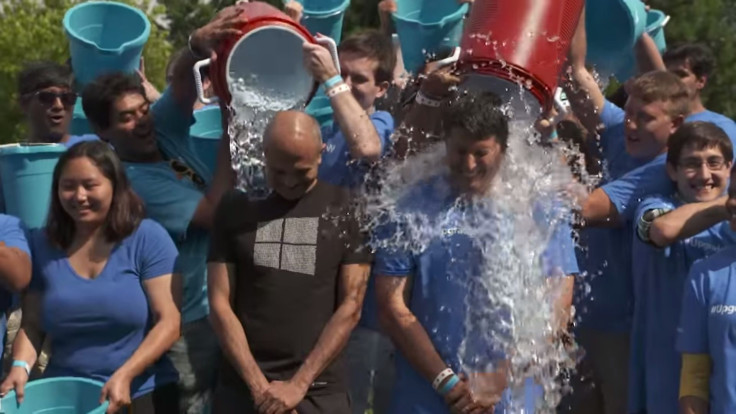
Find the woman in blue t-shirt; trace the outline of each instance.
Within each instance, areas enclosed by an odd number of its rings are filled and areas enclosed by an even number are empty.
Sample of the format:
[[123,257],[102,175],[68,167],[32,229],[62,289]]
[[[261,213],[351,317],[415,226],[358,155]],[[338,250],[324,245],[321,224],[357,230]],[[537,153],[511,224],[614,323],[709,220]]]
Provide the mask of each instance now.
[[74,146],[62,155],[54,171],[51,204],[46,227],[30,236],[33,270],[30,287],[24,299],[22,324],[13,345],[13,367],[0,388],[0,394],[15,389],[21,402],[25,384],[46,335],[50,338],[50,359],[44,377],[70,376],[90,378],[105,383],[100,399],[110,401],[109,414],[129,404],[134,413],[178,413],[178,375],[164,354],[179,337],[180,315],[175,292],[180,289],[180,279],[172,275],[178,252],[166,231],[159,224],[144,218],[143,204],[131,189],[122,164],[107,144],[100,142],[83,142]]

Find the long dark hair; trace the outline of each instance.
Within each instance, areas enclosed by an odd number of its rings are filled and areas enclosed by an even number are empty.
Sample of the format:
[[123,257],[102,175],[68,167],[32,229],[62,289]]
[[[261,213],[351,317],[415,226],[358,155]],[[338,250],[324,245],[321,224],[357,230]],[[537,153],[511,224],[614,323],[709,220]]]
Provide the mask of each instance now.
[[65,250],[71,245],[76,231],[75,222],[63,208],[58,196],[60,176],[64,169],[71,160],[84,157],[88,158],[113,185],[113,194],[109,212],[104,227],[104,234],[108,241],[115,243],[120,242],[135,231],[144,216],[144,206],[140,198],[133,192],[123,166],[116,154],[107,144],[101,141],[88,141],[76,144],[61,156],[54,170],[52,187],[51,202],[46,227],[46,235],[53,244]]

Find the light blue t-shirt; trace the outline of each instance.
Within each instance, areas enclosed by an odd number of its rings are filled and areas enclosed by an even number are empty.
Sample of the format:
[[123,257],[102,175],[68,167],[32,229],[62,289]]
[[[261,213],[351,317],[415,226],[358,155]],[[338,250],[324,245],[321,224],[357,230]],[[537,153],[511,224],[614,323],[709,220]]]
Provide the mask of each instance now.
[[[44,377],[74,376],[93,379],[104,383],[131,357],[141,344],[153,324],[149,303],[142,284],[147,280],[173,273],[177,254],[176,247],[164,229],[152,220],[144,219],[133,233],[114,247],[102,272],[93,280],[78,276],[69,262],[67,254],[50,243],[43,229],[31,233],[31,246],[33,253],[33,274],[30,289],[41,294],[41,318],[43,329],[50,339],[51,356]],[[154,388],[178,381],[178,375],[168,358],[164,356],[131,382],[131,397],[136,398],[151,392]]]
[[[319,179],[334,185],[352,188],[360,186],[363,182],[368,169],[366,162],[352,160],[347,142],[337,122],[321,128],[322,139],[326,147],[322,154],[322,161],[319,168]],[[385,154],[390,146],[390,137],[394,129],[394,122],[392,116],[386,111],[377,111],[369,115],[381,142],[381,153]]]
[[723,222],[692,237],[675,243],[665,248],[659,248],[649,242],[649,227],[654,219],[681,206],[682,202],[673,197],[652,197],[643,201],[637,209],[632,254],[635,305],[631,339],[631,351],[629,377],[629,412],[646,412],[650,414],[669,414],[678,412],[681,358],[675,347],[684,288],[690,267],[695,261],[713,254],[736,243],[736,235],[730,228],[727,222]]
[[[424,214],[435,235],[440,230],[443,236],[431,236],[421,252],[388,248],[378,249],[373,272],[380,277],[413,277],[409,307],[424,328],[442,359],[458,373],[462,370],[460,355],[461,343],[466,336],[466,310],[475,308],[492,309],[487,307],[487,297],[479,276],[484,256],[474,238],[462,233],[462,229],[493,225],[485,212],[476,212],[472,206],[464,207],[456,202],[457,198],[447,184],[446,179],[441,177],[426,181],[412,191],[400,202],[401,210]],[[390,413],[446,414],[448,409],[442,397],[433,390],[430,383],[415,370],[404,356],[397,352],[396,361],[397,375]],[[570,227],[562,224],[555,232],[541,261],[546,273],[558,275],[577,273]],[[497,345],[484,340],[476,341],[482,335],[467,335],[469,340],[465,345],[465,360],[477,358],[485,363],[505,359],[504,350]],[[497,322],[491,328],[499,335],[508,335],[507,328],[503,321],[508,318],[508,309],[496,308]],[[392,238],[402,223],[387,223],[377,234],[377,239]],[[544,223],[548,223],[546,214],[538,214],[535,218]],[[513,226],[505,225],[498,219],[499,227],[511,232]],[[505,412],[504,403],[496,406],[496,414]]]
[[209,251],[209,233],[190,224],[196,210],[204,195],[204,189],[193,182],[190,177],[175,172],[168,161],[151,163],[125,163],[126,172],[136,193],[142,198],[145,204],[147,216],[161,224],[167,231],[177,246],[179,253],[177,261],[177,272],[182,275],[184,287],[183,301],[181,310],[183,323],[189,323],[206,317],[209,313],[209,306],[207,294],[207,255]]
[[[6,247],[17,248],[31,257],[31,253],[28,245],[26,229],[18,218],[11,216],[0,214],[0,242],[4,243]],[[6,314],[12,305],[13,301],[13,293],[1,287],[0,288],[0,355],[2,355],[4,349],[6,328]]]
[[699,121],[710,122],[721,128],[729,137],[732,142],[736,142],[736,123],[731,119],[723,115],[707,110],[687,116],[686,122],[692,122]]
[[736,245],[723,250],[709,257],[696,262],[691,269],[685,287],[677,336],[676,348],[680,353],[697,354],[708,354],[712,360],[712,370],[709,382],[710,395],[709,414],[733,414],[736,410],[736,334]]

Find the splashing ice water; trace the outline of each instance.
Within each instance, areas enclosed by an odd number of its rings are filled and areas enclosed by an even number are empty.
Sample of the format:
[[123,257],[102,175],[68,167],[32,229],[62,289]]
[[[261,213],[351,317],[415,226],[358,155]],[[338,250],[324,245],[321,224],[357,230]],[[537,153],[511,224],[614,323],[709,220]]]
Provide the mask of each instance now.
[[[248,87],[243,79],[238,79],[232,84],[231,91],[232,99],[229,107],[230,113],[230,120],[228,128],[232,166],[237,176],[237,188],[248,193],[257,198],[266,196],[269,192],[266,185],[264,170],[263,135],[268,124],[277,112],[285,110],[303,109],[305,104],[303,98],[276,92],[259,90]],[[248,85],[254,85],[255,79],[248,79]]]
[[[555,300],[560,294],[562,278],[548,278],[542,266],[541,259],[556,223],[570,223],[572,202],[565,192],[574,181],[570,170],[564,161],[564,147],[540,147],[540,137],[530,128],[534,123],[529,114],[516,112],[510,126],[509,148],[490,195],[486,198],[474,201],[476,214],[470,219],[456,222],[457,232],[470,236],[482,257],[478,272],[467,285],[468,292],[464,325],[467,333],[459,352],[464,371],[472,373],[494,372],[497,362],[471,349],[479,345],[500,344],[510,364],[508,385],[513,398],[508,413],[525,413],[524,400],[525,385],[534,380],[543,391],[536,402],[536,413],[554,413],[567,387],[560,380],[561,374],[574,368],[577,351],[574,346],[555,339],[559,325],[554,309]],[[430,177],[449,172],[444,165],[445,148],[442,143],[405,161],[388,162],[380,169],[380,191],[364,191],[362,203],[366,230],[397,221],[407,225],[390,237],[372,241],[374,248],[402,249],[418,253],[424,250],[432,239],[444,236],[442,226],[421,212],[401,210],[400,203],[413,188]],[[482,376],[471,376],[471,387],[481,399],[493,397]],[[546,224],[535,220],[534,213],[540,202],[548,201],[555,206],[547,212]]]

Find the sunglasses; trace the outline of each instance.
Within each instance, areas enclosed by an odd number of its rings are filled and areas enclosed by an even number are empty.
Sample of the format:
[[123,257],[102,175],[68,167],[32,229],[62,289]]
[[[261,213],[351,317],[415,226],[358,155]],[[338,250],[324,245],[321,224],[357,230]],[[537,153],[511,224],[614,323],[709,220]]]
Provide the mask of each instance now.
[[176,159],[169,160],[170,167],[174,170],[174,172],[181,176],[189,178],[196,186],[200,188],[204,188],[206,183],[197,173],[188,166],[182,162]]
[[36,97],[40,103],[46,106],[51,106],[55,103],[57,99],[60,99],[63,105],[67,107],[74,106],[77,100],[77,94],[73,92],[69,92],[57,93],[49,91],[39,91],[26,95],[32,97]]

